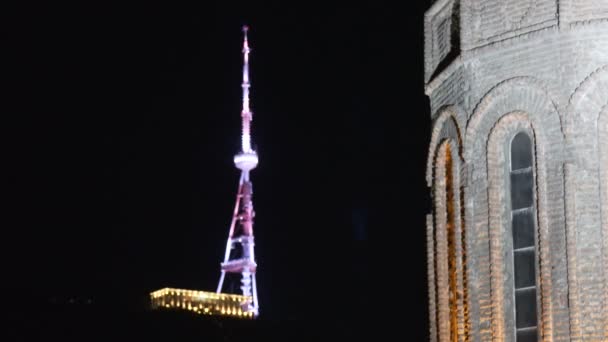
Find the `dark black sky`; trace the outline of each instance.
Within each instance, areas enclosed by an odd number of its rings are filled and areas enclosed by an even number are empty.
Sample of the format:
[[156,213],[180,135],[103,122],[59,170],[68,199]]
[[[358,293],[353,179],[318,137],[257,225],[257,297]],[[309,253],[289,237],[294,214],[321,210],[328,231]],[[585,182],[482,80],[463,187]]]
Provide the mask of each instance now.
[[423,337],[427,330],[426,275],[424,222],[429,202],[423,175],[429,136],[428,102],[423,93],[423,10],[428,5],[380,1],[310,3],[201,1],[184,4],[85,2],[66,4],[49,3],[2,10],[2,78],[9,89],[3,93],[3,166],[8,184],[2,191],[9,201],[3,232],[4,285],[14,290],[40,294],[92,296],[98,300],[145,298],[148,291],[166,286],[215,290],[238,179],[232,160],[239,147],[241,82],[241,25],[250,24],[253,136],[261,164],[252,173],[256,219],[255,231],[261,313],[272,318],[299,318],[322,311],[329,317],[345,309],[362,317],[377,318],[379,314]]

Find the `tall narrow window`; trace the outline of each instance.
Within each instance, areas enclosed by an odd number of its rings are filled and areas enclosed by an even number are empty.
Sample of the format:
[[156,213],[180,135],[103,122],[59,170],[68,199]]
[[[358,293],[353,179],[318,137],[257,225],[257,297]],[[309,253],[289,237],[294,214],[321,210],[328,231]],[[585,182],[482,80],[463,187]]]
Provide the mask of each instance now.
[[523,342],[538,341],[537,305],[536,262],[536,231],[534,199],[534,175],[532,142],[528,133],[520,132],[513,139],[511,143],[510,187],[511,197],[511,221],[513,244],[513,259],[514,283],[516,342]]

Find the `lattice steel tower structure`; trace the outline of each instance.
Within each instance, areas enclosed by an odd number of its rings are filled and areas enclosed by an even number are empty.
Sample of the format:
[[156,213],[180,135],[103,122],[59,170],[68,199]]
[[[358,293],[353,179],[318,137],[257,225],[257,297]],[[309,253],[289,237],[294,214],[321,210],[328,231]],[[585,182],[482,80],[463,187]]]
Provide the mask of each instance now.
[[249,56],[250,50],[247,37],[248,27],[244,25],[243,30],[244,35],[243,44],[243,58],[242,109],[241,113],[242,121],[241,151],[234,156],[234,164],[241,172],[235,206],[229,231],[224,259],[221,265],[221,274],[216,293],[221,293],[226,273],[241,274],[241,286],[242,294],[253,299],[246,306],[245,310],[257,316],[259,312],[256,284],[256,275],[257,264],[255,260],[254,247],[253,220],[255,215],[252,198],[252,183],[250,179],[250,171],[258,165],[258,154],[252,149],[250,128],[252,117],[249,100]]

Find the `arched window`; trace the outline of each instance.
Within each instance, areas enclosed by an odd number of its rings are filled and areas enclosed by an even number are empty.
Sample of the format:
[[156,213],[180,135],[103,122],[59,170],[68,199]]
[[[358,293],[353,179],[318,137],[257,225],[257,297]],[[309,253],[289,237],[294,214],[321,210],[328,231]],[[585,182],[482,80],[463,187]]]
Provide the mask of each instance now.
[[514,316],[517,342],[538,341],[537,296],[538,288],[536,280],[536,212],[534,202],[534,165],[532,143],[529,135],[521,131],[512,138],[510,149],[511,154],[510,167],[511,224],[512,232],[515,310]]

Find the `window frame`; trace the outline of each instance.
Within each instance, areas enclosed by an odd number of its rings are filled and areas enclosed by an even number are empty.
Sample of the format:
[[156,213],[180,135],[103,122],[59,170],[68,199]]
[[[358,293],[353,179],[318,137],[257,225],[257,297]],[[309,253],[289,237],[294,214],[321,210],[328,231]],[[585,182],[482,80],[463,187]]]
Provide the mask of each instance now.
[[[514,341],[518,341],[518,331],[526,330],[527,327],[517,328],[517,309],[516,290],[525,288],[517,288],[516,282],[515,257],[515,244],[513,232],[514,212],[520,210],[532,209],[533,246],[522,247],[522,248],[533,247],[534,253],[534,282],[535,298],[536,324],[534,327],[537,336],[536,341],[540,341],[541,335],[541,317],[542,319],[541,300],[542,292],[540,278],[540,250],[538,213],[537,174],[537,162],[535,156],[535,141],[533,131],[528,128],[521,128],[510,131],[506,136],[504,156],[505,158],[504,173],[506,185],[504,189],[505,193],[504,202],[505,209],[508,214],[507,235],[510,239],[510,243],[506,245],[508,257],[505,263],[508,268],[512,273],[512,278],[509,285],[513,304],[512,309],[511,317],[513,321],[513,331]],[[524,170],[530,168],[529,172],[531,177],[532,185],[531,194],[532,198],[530,206],[513,209],[512,202],[513,193],[512,184],[512,176],[514,171]],[[523,168],[513,169],[513,143],[516,137],[521,134],[525,134],[529,140],[530,166]]]

